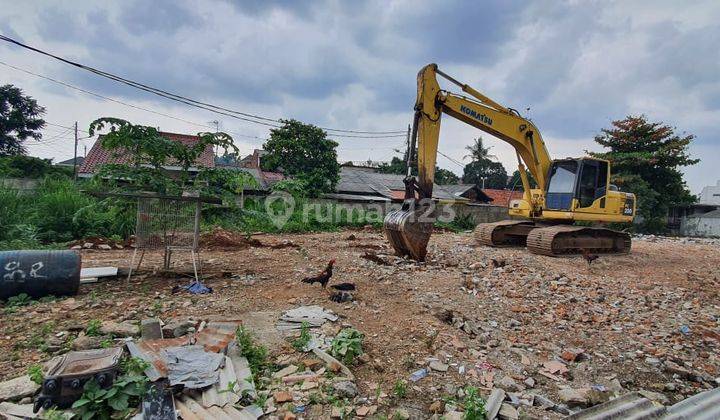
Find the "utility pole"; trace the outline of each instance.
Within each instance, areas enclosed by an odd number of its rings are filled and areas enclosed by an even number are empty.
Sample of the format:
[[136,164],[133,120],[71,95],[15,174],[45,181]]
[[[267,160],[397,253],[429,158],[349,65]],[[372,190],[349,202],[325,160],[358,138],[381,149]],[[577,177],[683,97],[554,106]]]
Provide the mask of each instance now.
[[78,125],[77,120],[74,125],[74,157],[73,161],[74,171],[74,180],[77,181],[78,171],[77,162],[78,154],[77,156],[78,140]]

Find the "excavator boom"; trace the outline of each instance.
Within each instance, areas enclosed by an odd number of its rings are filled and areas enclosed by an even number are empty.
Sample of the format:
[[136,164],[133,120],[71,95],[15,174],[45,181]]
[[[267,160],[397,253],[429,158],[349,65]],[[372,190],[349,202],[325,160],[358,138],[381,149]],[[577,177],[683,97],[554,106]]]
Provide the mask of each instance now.
[[[540,133],[536,126],[513,109],[505,107],[465,84],[440,71],[436,64],[429,64],[421,69],[417,77],[417,95],[411,140],[412,147],[417,147],[418,179],[409,176],[405,179],[406,191],[402,208],[386,215],[384,227],[390,243],[399,255],[407,255],[418,260],[424,260],[434,221],[435,211],[432,195],[442,114],[446,114],[508,143],[515,149],[524,193],[522,200],[514,200],[509,209],[510,215],[525,218],[531,221],[504,221],[494,226],[479,226],[477,233],[479,241],[491,245],[525,242],[529,234],[537,227],[535,221],[569,224],[576,220],[599,222],[631,222],[635,212],[635,195],[612,190],[609,181],[609,163],[598,159],[583,158],[567,163],[552,160]],[[564,253],[573,253],[572,245],[582,244],[596,250],[592,245],[602,241],[607,252],[628,249],[627,238],[614,236],[609,230],[576,233],[582,240],[558,245],[553,240],[566,234],[569,230],[556,229],[559,233],[541,243],[564,247]],[[438,82],[438,75],[460,87],[467,96],[442,90]],[[537,188],[531,188],[527,171],[537,181]],[[586,240],[588,235],[602,237],[603,241]],[[544,250],[547,255],[555,252]]]

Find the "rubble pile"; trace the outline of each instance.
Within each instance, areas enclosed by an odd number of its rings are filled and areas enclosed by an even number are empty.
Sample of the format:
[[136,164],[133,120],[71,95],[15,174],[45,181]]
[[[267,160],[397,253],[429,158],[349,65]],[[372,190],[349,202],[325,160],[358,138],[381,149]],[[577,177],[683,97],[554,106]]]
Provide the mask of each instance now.
[[[379,231],[360,231],[287,236],[267,235],[263,243],[293,243],[286,247],[230,245],[201,252],[205,281],[215,292],[207,295],[171,294],[172,287],[187,280],[145,273],[132,280],[131,288],[112,280],[82,285],[79,296],[3,308],[3,330],[0,341],[0,379],[13,381],[30,367],[71,350],[123,345],[132,337],[136,343],[154,326],[140,324],[144,318],[163,318],[163,337],[195,336],[202,321],[221,314],[250,326],[271,353],[268,370],[256,380],[258,405],[267,418],[311,418],[378,415],[401,418],[458,417],[475,402],[476,394],[484,400],[485,409],[501,418],[558,418],[632,394],[666,407],[720,385],[720,250],[713,242],[639,236],[630,255],[601,256],[590,264],[581,258],[556,258],[534,255],[517,248],[494,249],[476,245],[470,234],[434,234],[425,264],[395,257]],[[354,327],[364,335],[362,355],[349,364],[331,355],[332,343],[341,330]],[[35,392],[26,379],[0,386],[0,399],[26,403]],[[300,282],[303,277],[325,265],[330,257],[337,260],[328,288]],[[83,254],[84,261],[99,266],[121,266],[128,250]],[[330,301],[331,285],[346,282],[357,284],[353,302]],[[191,409],[204,401],[201,393],[174,398],[177,406]],[[312,338],[303,345],[296,345],[306,321]],[[148,253],[148,265],[162,266],[162,255]],[[23,388],[10,398],[4,389]],[[215,394],[224,395],[221,382]]]

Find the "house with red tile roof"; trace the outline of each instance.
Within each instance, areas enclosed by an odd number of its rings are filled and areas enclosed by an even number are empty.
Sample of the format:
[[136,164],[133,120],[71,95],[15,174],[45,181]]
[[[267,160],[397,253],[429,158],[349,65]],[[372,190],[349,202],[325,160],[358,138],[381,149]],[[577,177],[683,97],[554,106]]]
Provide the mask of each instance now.
[[[96,173],[103,164],[126,164],[131,162],[130,153],[124,153],[120,151],[107,149],[102,146],[102,135],[100,135],[88,153],[79,169],[78,174],[81,177],[90,177]],[[201,167],[208,168],[215,168],[215,157],[212,145],[208,145],[189,170],[196,173]],[[189,146],[200,141],[199,136],[165,132],[160,132],[159,134],[173,141],[177,141]],[[174,166],[171,161],[165,168],[169,171],[175,171],[180,170],[180,166]]]
[[505,189],[482,189],[482,191],[485,195],[491,199],[490,204],[495,206],[499,206],[508,207],[511,200],[517,199],[521,199],[523,195],[523,191],[516,191]]

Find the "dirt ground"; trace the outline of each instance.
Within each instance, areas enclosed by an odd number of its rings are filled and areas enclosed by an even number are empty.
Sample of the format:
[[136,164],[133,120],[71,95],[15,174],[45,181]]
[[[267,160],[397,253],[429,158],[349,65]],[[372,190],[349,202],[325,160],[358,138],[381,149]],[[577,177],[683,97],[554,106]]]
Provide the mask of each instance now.
[[[25,372],[28,365],[45,360],[67,347],[68,341],[92,319],[137,321],[154,315],[164,319],[192,316],[198,318],[214,315],[251,320],[254,313],[278,313],[302,305],[318,304],[341,315],[336,327],[349,324],[365,334],[364,348],[370,358],[353,369],[361,395],[369,398],[392,391],[393,385],[436,359],[449,367],[446,372],[431,370],[426,378],[408,384],[408,396],[385,404],[402,406],[414,417],[429,417],[431,403],[456,396],[465,385],[475,385],[486,393],[493,385],[521,393],[532,393],[572,405],[561,391],[565,388],[599,391],[647,390],[662,394],[671,403],[718,385],[720,371],[720,249],[719,244],[654,238],[635,239],[630,255],[602,256],[589,266],[582,258],[556,258],[534,255],[521,248],[494,249],[475,244],[472,234],[438,233],[431,238],[428,263],[417,263],[393,257],[382,234],[378,229],[297,235],[259,235],[257,243],[204,241],[203,270],[214,293],[207,295],[171,294],[172,287],[188,283],[188,277],[162,276],[152,270],[162,264],[161,253],[146,254],[141,273],[129,282],[113,280],[84,285],[74,298],[22,307],[0,318],[0,379],[9,379]],[[356,282],[355,303],[330,302],[328,290],[299,282],[303,277],[320,271],[331,257],[337,259],[331,283]],[[83,266],[128,266],[131,250],[82,250]],[[520,405],[520,414],[535,417],[560,417],[560,413]],[[294,352],[289,345],[270,341],[275,355]],[[189,255],[178,254],[176,260],[186,270],[189,266]],[[367,252],[380,256],[376,262],[361,257]]]

